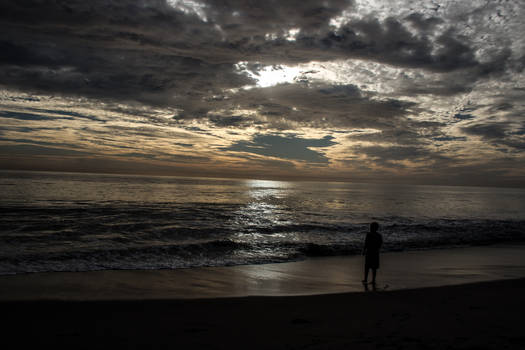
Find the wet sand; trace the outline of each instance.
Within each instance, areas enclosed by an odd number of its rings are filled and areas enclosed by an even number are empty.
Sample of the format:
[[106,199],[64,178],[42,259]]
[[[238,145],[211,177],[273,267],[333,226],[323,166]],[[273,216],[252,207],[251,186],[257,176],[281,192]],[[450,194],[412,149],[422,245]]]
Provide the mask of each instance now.
[[[523,261],[523,246],[490,246],[435,251],[384,254],[380,286],[389,285],[385,290],[363,292],[359,259],[345,258],[315,259],[289,264],[189,270],[185,271],[123,271],[61,274],[34,274],[0,277],[2,315],[7,324],[2,330],[2,341],[18,348],[89,349],[111,348],[239,349],[524,349],[525,343],[522,322],[525,311],[525,279]],[[506,280],[482,282],[501,278]],[[227,295],[245,295],[232,298]]]
[[[207,298],[253,296],[279,296],[325,294],[363,291],[363,257],[357,256],[316,258],[291,263],[199,268],[171,270],[144,270],[44,273],[36,273],[6,276],[0,276],[0,300],[117,300]],[[377,287],[382,290],[395,290],[459,284],[514,278],[525,278],[525,245],[503,245],[407,252],[395,252],[382,254]]]

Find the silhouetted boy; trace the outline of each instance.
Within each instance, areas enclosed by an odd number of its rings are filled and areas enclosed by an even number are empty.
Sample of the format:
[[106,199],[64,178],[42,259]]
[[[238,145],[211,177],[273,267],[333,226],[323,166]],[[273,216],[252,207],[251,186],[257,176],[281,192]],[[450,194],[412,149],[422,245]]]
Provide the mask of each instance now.
[[379,224],[376,222],[372,222],[370,225],[370,232],[366,235],[364,248],[363,251],[363,255],[365,255],[365,270],[364,279],[362,282],[366,284],[368,280],[369,269],[372,269],[372,284],[375,284],[376,280],[376,273],[379,266],[379,253],[381,246],[383,242],[381,234],[378,233]]

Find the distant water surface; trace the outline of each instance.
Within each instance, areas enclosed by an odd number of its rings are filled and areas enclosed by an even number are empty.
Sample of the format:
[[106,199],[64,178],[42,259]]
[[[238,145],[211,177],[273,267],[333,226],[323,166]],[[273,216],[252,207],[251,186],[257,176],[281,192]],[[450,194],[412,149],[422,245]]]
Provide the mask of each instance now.
[[81,271],[107,269],[146,269],[267,263],[295,260],[310,256],[359,254],[369,221],[379,221],[385,242],[384,250],[430,249],[440,247],[520,241],[525,239],[525,189],[466,187],[389,185],[348,183],[297,182],[89,174],[0,171],[0,274],[43,271]]

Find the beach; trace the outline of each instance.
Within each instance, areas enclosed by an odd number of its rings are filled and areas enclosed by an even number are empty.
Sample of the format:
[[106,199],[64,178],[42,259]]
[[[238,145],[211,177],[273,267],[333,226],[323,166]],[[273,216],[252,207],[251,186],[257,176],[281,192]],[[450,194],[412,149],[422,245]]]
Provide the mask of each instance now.
[[0,181],[0,350],[199,349],[348,349],[525,350],[525,35],[525,0],[476,1],[352,0],[297,1],[163,0],[24,1],[0,0]]
[[175,300],[97,301],[72,302],[56,301],[36,301],[2,303],[3,316],[8,325],[3,330],[3,340],[20,348],[48,347],[54,349],[146,348],[155,349],[167,348],[184,349],[256,349],[522,349],[525,345],[522,322],[524,310],[523,297],[525,290],[525,279],[378,293],[353,293],[326,295],[285,297],[253,297],[214,299]]
[[140,271],[110,271],[67,273],[37,273],[0,277],[0,297],[4,318],[9,321],[4,337],[22,347],[49,346],[56,348],[131,348],[282,349],[422,349],[522,349],[525,345],[521,322],[525,309],[523,298],[525,290],[525,265],[523,261],[524,245],[491,246],[384,254],[377,290],[360,285],[360,257],[341,257],[314,259],[292,263],[212,268]]

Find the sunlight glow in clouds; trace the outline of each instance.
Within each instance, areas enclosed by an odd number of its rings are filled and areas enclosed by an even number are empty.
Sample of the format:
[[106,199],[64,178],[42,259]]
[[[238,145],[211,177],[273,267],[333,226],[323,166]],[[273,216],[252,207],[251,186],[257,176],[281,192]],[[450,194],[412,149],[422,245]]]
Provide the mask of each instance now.
[[191,0],[167,0],[168,4],[177,9],[187,14],[194,14],[198,16],[204,23],[208,20],[204,11],[205,5],[201,3]]
[[256,86],[259,87],[269,87],[285,83],[293,83],[295,79],[299,76],[302,70],[300,67],[295,67],[283,65],[274,65],[264,66],[255,70],[250,70],[248,67],[248,62],[239,62],[236,66],[240,73],[246,74],[257,81]]
[[[285,65],[271,65],[263,66],[258,63],[243,61],[235,65],[236,69],[239,74],[245,74],[256,81],[256,85],[243,87],[249,89],[255,87],[265,88],[287,83],[306,83],[317,82],[337,84],[356,84],[361,80],[365,81],[364,76],[370,79],[370,72],[367,68],[367,63],[358,63],[342,61],[320,62],[314,61],[293,66]],[[251,63],[255,68],[250,67]],[[369,80],[367,84],[372,84]]]

